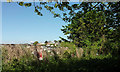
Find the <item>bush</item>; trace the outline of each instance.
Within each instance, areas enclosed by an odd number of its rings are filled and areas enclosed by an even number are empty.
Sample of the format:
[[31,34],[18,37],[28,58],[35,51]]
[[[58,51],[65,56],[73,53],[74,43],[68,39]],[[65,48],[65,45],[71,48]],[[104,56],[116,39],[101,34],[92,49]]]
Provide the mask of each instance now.
[[36,60],[32,60],[22,59],[21,60],[13,59],[12,63],[9,64],[9,63],[5,65],[3,65],[3,71],[1,72],[119,72],[120,64],[120,58],[111,57],[107,57],[99,56],[98,58],[86,57],[80,59],[74,58],[66,58],[60,59],[58,58],[57,60],[53,57],[52,56],[49,60],[37,61],[37,58]]

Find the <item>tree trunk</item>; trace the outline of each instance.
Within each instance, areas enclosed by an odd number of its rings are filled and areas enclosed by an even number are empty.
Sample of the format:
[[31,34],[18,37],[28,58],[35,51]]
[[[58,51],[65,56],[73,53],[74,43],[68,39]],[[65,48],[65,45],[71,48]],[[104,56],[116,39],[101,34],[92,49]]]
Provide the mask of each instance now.
[[39,54],[37,50],[37,46],[35,44],[35,52],[37,56],[38,61],[39,59]]
[[102,41],[101,46],[99,53],[100,55],[101,53],[104,54],[104,52],[102,52],[102,49],[104,49],[104,44],[106,40],[105,39],[105,35],[103,33],[102,37]]
[[80,58],[79,51],[78,53],[78,48],[76,48],[76,55],[79,59]]

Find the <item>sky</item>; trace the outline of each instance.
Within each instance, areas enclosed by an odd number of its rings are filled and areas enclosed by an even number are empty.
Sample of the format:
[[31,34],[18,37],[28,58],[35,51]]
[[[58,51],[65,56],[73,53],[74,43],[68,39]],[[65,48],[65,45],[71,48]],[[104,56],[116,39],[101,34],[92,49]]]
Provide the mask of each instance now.
[[9,3],[3,2],[2,5],[2,43],[6,44],[17,43],[17,44],[20,43],[30,43],[30,41],[36,41],[43,42],[47,40],[48,41],[59,40],[59,36],[64,37],[62,38],[66,38],[66,37],[62,32],[60,29],[62,28],[62,25],[66,25],[69,23],[66,23],[62,20],[59,18],[54,18],[53,16],[48,10],[44,9],[42,10],[43,16],[39,16],[34,12],[34,8],[33,6],[31,7],[24,7],[20,6],[16,3]]

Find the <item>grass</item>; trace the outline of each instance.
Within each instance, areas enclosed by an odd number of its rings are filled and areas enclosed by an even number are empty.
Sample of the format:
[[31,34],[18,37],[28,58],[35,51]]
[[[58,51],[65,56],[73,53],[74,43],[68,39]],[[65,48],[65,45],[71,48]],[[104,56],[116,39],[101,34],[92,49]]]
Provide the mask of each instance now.
[[[19,59],[14,58],[10,61],[9,61],[6,63],[4,63],[5,62],[5,58],[4,57],[6,55],[7,52],[3,52],[3,53],[4,55],[3,56],[4,59],[3,63],[2,68],[2,72],[119,72],[120,66],[120,56],[118,55],[114,55],[110,54],[110,53],[106,55],[101,55],[103,54],[95,56],[91,55],[84,56],[80,58],[70,56],[72,52],[73,51],[69,52],[69,50],[73,50],[71,49],[68,50],[64,52],[68,52],[67,53],[63,53],[63,57],[60,57],[55,51],[54,55],[55,54],[54,56],[49,56],[45,58],[41,61],[37,61],[39,60],[34,56],[29,54],[31,53],[27,51],[25,52],[28,53],[23,56],[19,57]],[[64,44],[60,44],[64,47],[70,46],[71,48],[75,46],[74,45],[65,43],[66,44],[62,43]],[[7,50],[2,50],[5,51]]]
[[13,63],[6,64],[8,65],[3,66],[3,71],[1,72],[119,72],[120,64],[120,58],[116,57],[118,58],[113,57],[115,58],[111,57],[99,59],[101,58],[93,58],[95,59],[90,58],[86,57],[88,58],[80,58],[82,59],[75,58],[71,58],[67,59],[69,58],[59,59],[60,58],[55,59],[54,57],[50,57],[52,58],[48,60],[43,59],[45,60],[41,61],[34,60],[30,59],[32,60],[28,59],[30,60],[22,59],[18,61],[19,60],[15,59],[11,62]]

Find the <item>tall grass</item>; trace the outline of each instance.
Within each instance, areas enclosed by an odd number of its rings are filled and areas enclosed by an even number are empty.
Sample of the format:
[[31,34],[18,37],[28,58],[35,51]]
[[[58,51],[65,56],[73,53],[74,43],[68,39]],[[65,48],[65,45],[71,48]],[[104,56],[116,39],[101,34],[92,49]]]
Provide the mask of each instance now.
[[[67,48],[66,47],[69,49],[65,49],[63,53],[62,54],[62,55],[56,53],[58,52],[53,50],[54,55],[52,56],[45,57],[42,61],[38,61],[37,57],[36,57],[33,55],[28,51],[25,52],[28,54],[24,54],[26,55],[20,57],[19,59],[15,58],[13,58],[10,62],[4,63],[3,62],[2,72],[119,72],[120,70],[119,71],[120,65],[120,58],[118,56],[114,56],[110,53],[106,55],[97,55],[95,56],[91,54],[89,54],[86,56],[82,56],[81,58],[77,58],[76,55],[72,57],[71,54],[76,53],[76,48],[77,48],[74,44],[70,43],[61,43],[61,47]],[[60,50],[63,48],[57,48]],[[3,54],[4,52],[6,50],[3,50]]]

